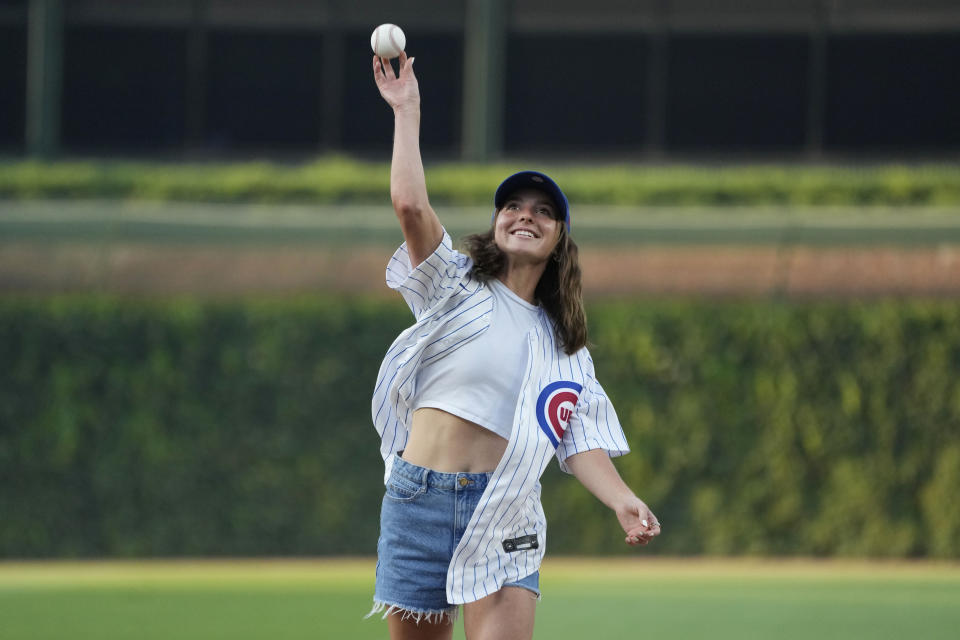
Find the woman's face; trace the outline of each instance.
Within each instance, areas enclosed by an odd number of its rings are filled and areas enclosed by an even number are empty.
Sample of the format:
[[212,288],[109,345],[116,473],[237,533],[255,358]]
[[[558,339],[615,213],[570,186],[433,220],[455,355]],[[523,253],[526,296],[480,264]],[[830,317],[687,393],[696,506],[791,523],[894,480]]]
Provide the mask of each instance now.
[[511,258],[533,263],[544,262],[549,259],[559,239],[563,222],[557,220],[558,212],[552,200],[543,192],[533,189],[522,189],[510,195],[496,216],[494,230],[494,237],[496,245]]

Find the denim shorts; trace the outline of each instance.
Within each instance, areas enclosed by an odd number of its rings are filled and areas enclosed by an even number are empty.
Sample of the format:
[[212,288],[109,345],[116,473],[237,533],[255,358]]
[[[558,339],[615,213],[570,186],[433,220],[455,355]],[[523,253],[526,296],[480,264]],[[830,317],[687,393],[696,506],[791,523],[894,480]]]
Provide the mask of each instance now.
[[[397,453],[382,503],[374,601],[374,608],[369,615],[386,610],[385,616],[399,610],[409,617],[452,621],[456,616],[457,606],[449,603],[446,597],[447,571],[454,552],[489,480],[493,473],[441,473],[405,461]],[[539,571],[520,580],[503,585],[525,587],[539,598]]]

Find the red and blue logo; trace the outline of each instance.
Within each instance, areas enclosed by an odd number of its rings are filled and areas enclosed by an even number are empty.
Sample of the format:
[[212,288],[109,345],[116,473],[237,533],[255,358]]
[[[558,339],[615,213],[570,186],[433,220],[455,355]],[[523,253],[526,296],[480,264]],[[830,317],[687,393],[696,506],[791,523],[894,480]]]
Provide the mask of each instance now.
[[574,382],[561,380],[549,384],[540,392],[536,406],[536,415],[540,428],[547,436],[555,448],[558,447],[576,406],[583,385]]

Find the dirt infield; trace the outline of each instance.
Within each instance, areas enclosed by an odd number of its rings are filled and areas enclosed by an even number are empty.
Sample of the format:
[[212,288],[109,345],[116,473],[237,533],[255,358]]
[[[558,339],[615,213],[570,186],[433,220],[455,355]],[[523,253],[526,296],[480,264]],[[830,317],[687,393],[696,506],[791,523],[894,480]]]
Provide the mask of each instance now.
[[[890,295],[933,296],[960,296],[960,245],[912,247],[714,246],[672,246],[640,245],[602,249],[590,247],[581,251],[587,297],[654,295],[757,297],[780,295],[791,297],[885,296]],[[43,293],[91,291],[125,294],[172,294],[229,295],[259,293],[285,294],[315,291],[389,293],[383,283],[383,270],[390,251],[378,247],[338,248],[295,245],[289,247],[65,243],[18,241],[0,243],[0,292]]]

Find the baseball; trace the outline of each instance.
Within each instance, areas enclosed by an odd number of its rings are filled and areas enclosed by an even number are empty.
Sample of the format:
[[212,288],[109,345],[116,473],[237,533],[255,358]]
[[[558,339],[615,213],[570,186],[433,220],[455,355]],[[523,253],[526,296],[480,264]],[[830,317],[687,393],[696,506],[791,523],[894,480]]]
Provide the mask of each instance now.
[[379,26],[374,30],[371,36],[371,46],[375,54],[380,57],[390,59],[396,58],[404,50],[406,42],[405,36],[402,30],[396,25],[387,23]]

